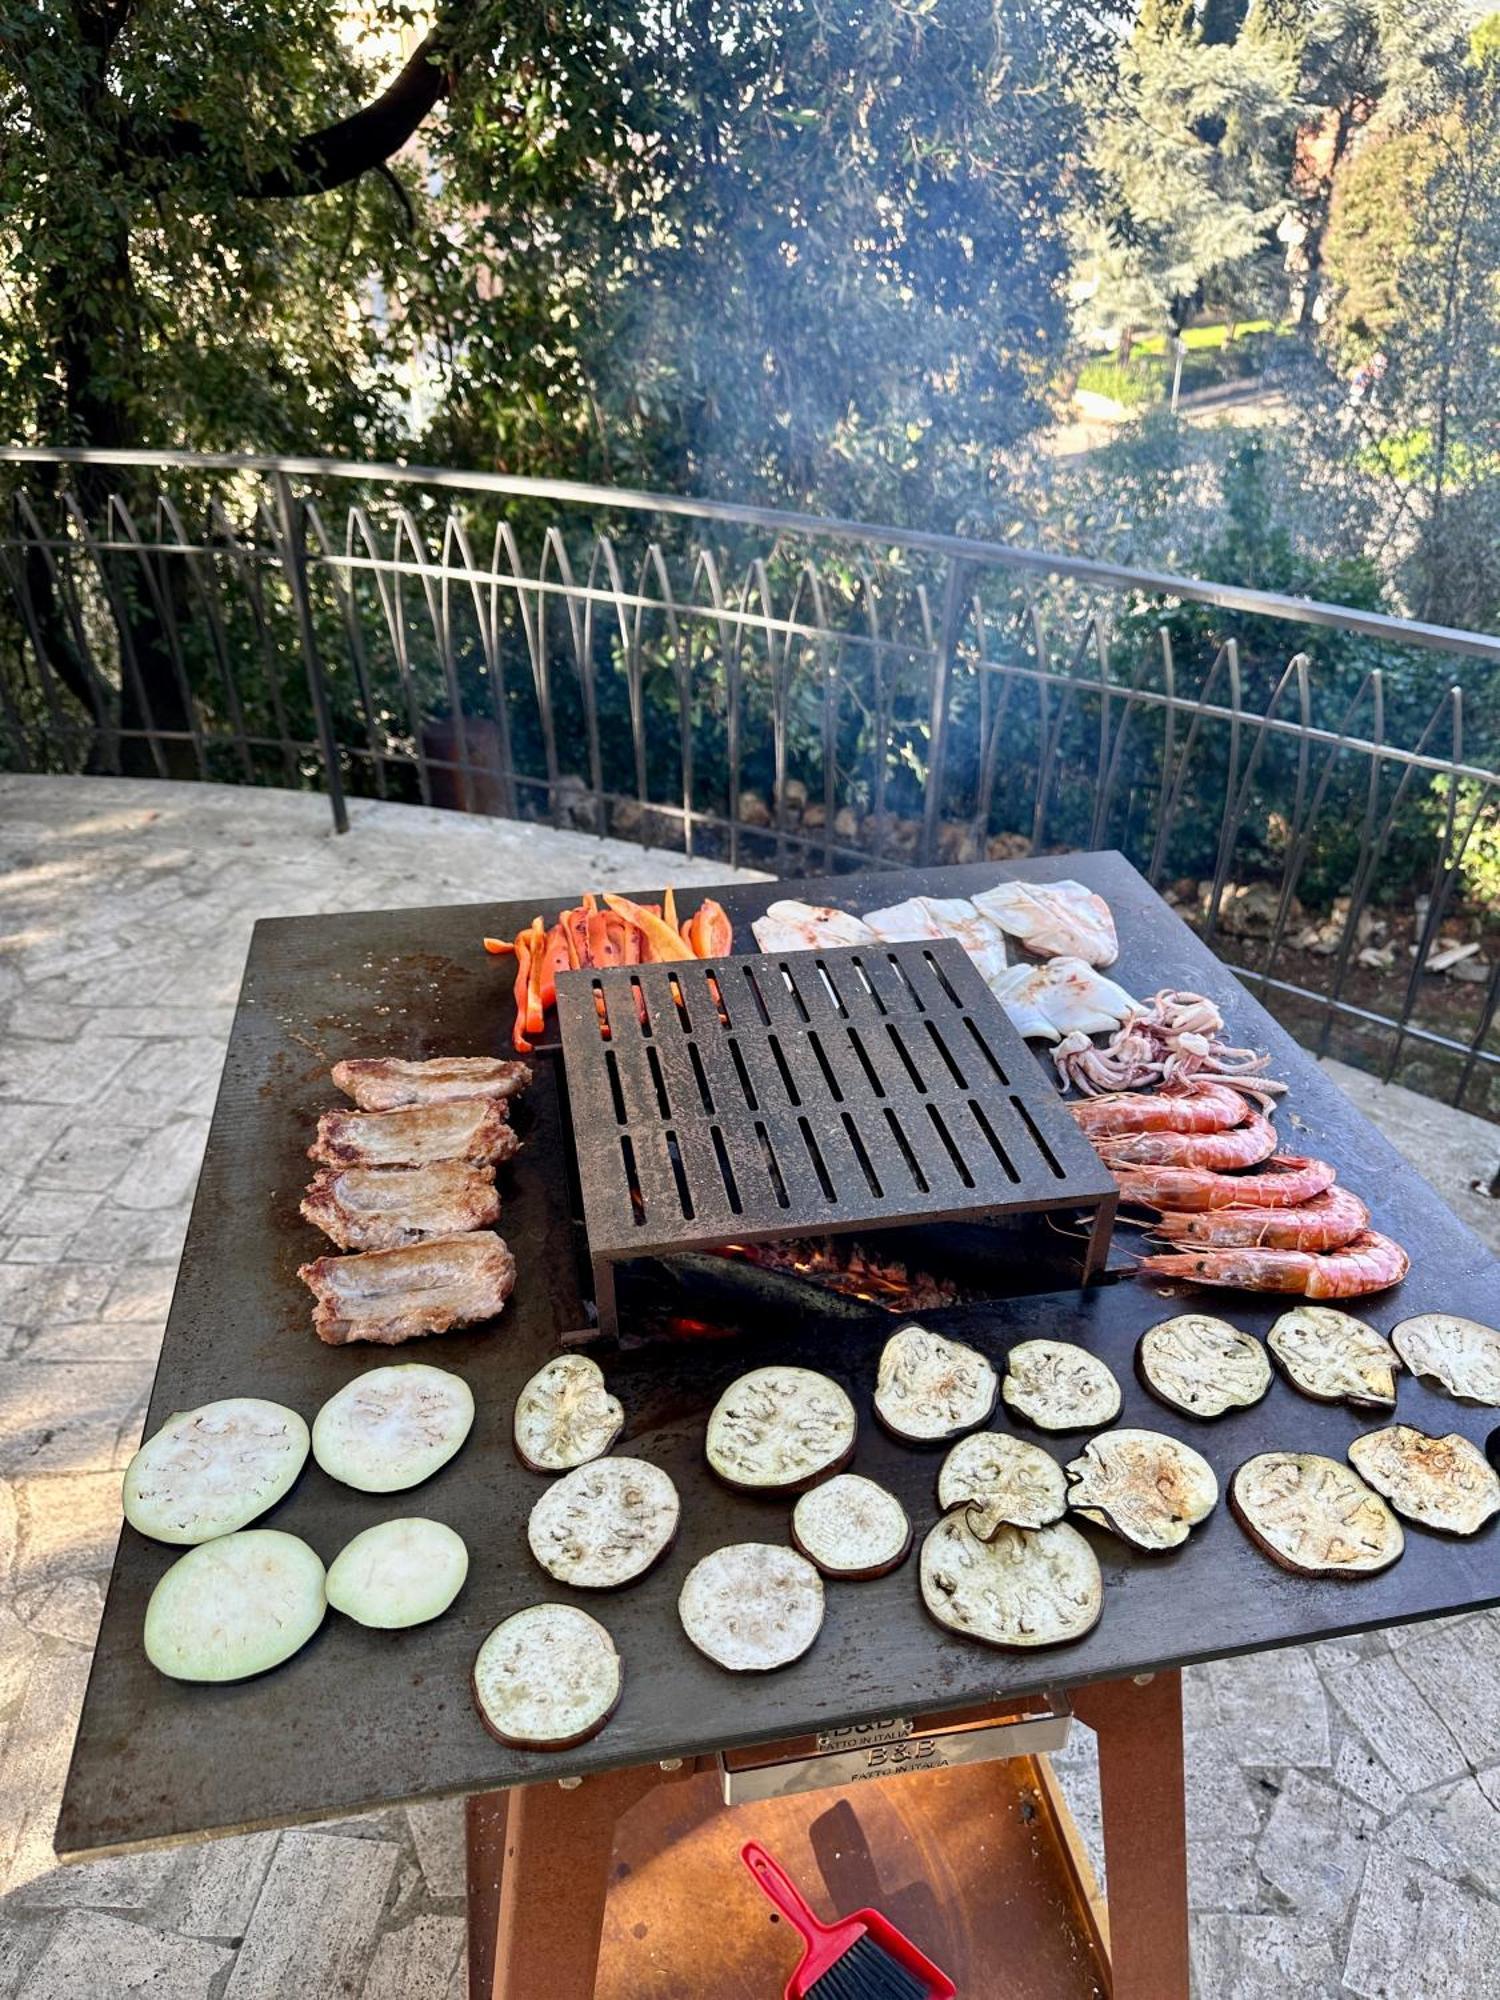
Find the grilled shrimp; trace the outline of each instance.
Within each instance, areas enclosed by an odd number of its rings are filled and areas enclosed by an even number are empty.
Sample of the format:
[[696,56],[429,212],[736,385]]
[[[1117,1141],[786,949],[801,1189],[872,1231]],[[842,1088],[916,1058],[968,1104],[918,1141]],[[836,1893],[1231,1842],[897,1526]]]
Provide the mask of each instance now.
[[1218,1084],[1200,1084],[1171,1093],[1149,1094],[1127,1091],[1075,1101],[1066,1107],[1090,1138],[1101,1140],[1107,1135],[1161,1131],[1201,1133],[1222,1131],[1240,1125],[1247,1117],[1247,1103],[1237,1090]]
[[1257,1165],[1276,1151],[1277,1135],[1270,1121],[1259,1111],[1251,1111],[1242,1123],[1231,1129],[1207,1132],[1151,1131],[1117,1136],[1107,1133],[1089,1135],[1109,1166],[1176,1166],[1218,1172]]
[[1292,1207],[1229,1207],[1200,1214],[1164,1214],[1154,1226],[1153,1233],[1184,1249],[1197,1247],[1286,1249],[1318,1252],[1342,1247],[1360,1234],[1371,1220],[1366,1205],[1346,1189],[1336,1186]]
[[1242,1289],[1302,1294],[1311,1298],[1354,1297],[1383,1290],[1403,1279],[1410,1267],[1409,1257],[1397,1243],[1377,1232],[1365,1230],[1341,1248],[1321,1255],[1304,1250],[1259,1248],[1204,1248],[1163,1253],[1142,1258],[1139,1269],[1156,1275],[1189,1279],[1199,1283]]
[[1334,1185],[1335,1169],[1326,1162],[1301,1156],[1279,1154],[1266,1161],[1258,1173],[1235,1176],[1176,1166],[1151,1167],[1124,1165],[1114,1171],[1125,1202],[1164,1211],[1209,1211],[1227,1208],[1290,1207],[1309,1201]]

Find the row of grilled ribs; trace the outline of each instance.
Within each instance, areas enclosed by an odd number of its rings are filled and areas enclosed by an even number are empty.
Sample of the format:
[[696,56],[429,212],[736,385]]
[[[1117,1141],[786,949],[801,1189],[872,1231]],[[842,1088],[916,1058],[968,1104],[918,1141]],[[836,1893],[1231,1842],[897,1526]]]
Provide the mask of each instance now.
[[376,1058],[339,1062],[331,1079],[358,1108],[324,1112],[308,1156],[321,1165],[301,1205],[301,1213],[349,1255],[321,1257],[299,1268],[316,1299],[314,1329],[330,1345],[359,1341],[390,1344],[493,1318],[501,1311],[514,1285],[516,1262],[505,1241],[490,1228],[501,1215],[495,1167],[514,1155],[520,1143],[510,1123],[510,1101],[531,1083],[531,1071],[523,1062],[486,1058],[440,1058],[426,1061]]

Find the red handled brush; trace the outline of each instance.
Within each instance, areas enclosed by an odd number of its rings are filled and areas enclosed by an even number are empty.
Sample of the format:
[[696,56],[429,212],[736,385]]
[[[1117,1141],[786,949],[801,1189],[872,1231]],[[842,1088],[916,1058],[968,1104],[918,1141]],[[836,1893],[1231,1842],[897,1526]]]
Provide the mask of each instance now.
[[806,1949],[785,1990],[785,2000],[953,2000],[957,1990],[953,1983],[878,1912],[866,1908],[827,1926],[818,1920],[784,1871],[765,1849],[752,1840],[741,1848],[741,1858],[765,1894],[801,1935]]

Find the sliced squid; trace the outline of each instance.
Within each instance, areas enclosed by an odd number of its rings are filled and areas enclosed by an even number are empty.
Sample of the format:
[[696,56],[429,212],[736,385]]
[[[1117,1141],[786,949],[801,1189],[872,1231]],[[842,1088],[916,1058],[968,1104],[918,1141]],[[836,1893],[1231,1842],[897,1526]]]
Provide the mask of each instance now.
[[1002,930],[1018,938],[1028,950],[1047,958],[1077,958],[1094,967],[1108,967],[1119,955],[1114,919],[1106,901],[1081,883],[1070,879],[1051,883],[1007,881],[974,896],[976,907]]
[[189,1550],[161,1577],[149,1601],[144,1624],[144,1648],[149,1661],[165,1676],[191,1682],[232,1682],[265,1672],[294,1655],[322,1625],[326,1609],[324,1565],[301,1538],[275,1530],[248,1530],[219,1537]]
[[1014,965],[990,982],[992,990],[1023,1038],[1055,1042],[1074,1032],[1090,1035],[1114,1031],[1138,1005],[1129,993],[1078,957],[1057,957],[1041,965]]
[[774,953],[857,945],[876,941],[874,931],[857,916],[828,906],[815,906],[789,899],[784,899],[771,904],[763,916],[754,920],[751,929],[761,952]]

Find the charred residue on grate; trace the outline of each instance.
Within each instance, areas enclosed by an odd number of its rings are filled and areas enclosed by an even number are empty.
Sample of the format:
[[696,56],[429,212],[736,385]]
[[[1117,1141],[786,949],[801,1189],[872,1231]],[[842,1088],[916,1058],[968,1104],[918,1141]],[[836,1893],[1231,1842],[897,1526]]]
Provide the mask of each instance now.
[[959,945],[943,941],[585,970],[558,980],[558,1010],[586,1223],[602,1327],[613,1331],[613,1264],[637,1257],[856,1232],[867,1242],[882,1230],[1070,1209],[1092,1211],[1081,1274],[1090,1276],[1102,1262],[1114,1209],[1115,1186]]

